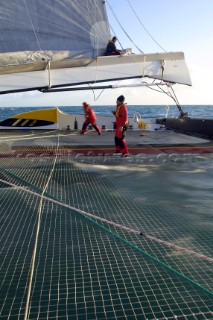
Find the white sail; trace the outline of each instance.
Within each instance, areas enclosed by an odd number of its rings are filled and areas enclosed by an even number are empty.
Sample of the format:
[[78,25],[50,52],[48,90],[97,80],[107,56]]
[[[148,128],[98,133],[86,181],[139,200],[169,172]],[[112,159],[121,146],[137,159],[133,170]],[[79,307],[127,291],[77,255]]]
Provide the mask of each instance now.
[[70,56],[74,56],[81,54],[87,57],[92,57],[104,52],[106,42],[108,41],[110,35],[109,30],[109,26],[104,1],[98,0],[65,0],[61,1],[49,0],[6,0],[8,1],[0,0],[0,30],[1,34],[0,41],[0,53],[7,53],[10,60],[10,53],[16,52],[27,52],[27,63],[31,55],[32,61],[37,53],[43,53],[43,59],[46,59],[46,52],[52,51],[56,53],[64,51]]
[[185,61],[184,54],[180,52],[170,53],[142,54],[130,54],[122,56],[103,56],[109,37],[109,28],[104,1],[98,0],[68,0],[64,1],[40,0],[26,0],[6,1],[0,0],[1,7],[0,26],[1,35],[0,42],[0,94],[22,91],[55,89],[63,87],[80,85],[126,79],[141,78],[146,77],[167,82],[191,85],[191,81]]

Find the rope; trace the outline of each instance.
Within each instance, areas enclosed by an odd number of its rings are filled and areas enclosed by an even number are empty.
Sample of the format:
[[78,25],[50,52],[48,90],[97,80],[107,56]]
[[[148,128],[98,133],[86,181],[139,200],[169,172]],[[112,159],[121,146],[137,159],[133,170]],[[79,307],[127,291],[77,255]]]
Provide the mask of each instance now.
[[[120,240],[134,249],[138,250],[141,253],[155,262],[156,262],[162,265],[167,269],[180,276],[194,285],[200,289],[204,290],[204,291],[213,296],[213,292],[207,289],[188,277],[174,269],[169,266],[163,262],[149,254],[120,236],[108,229],[92,219],[91,217],[101,221],[106,222],[115,226],[117,226],[127,231],[136,233],[140,235],[149,238],[157,239],[157,238],[149,236],[144,233],[140,232],[124,226],[122,226],[113,222],[100,217],[98,217],[84,211],[71,206],[64,203],[58,199],[50,195],[50,197],[45,196],[33,191],[31,191],[24,187],[19,186],[15,184],[8,182],[4,180],[0,179],[0,182],[4,183],[11,186],[19,189],[23,191],[39,197],[51,202],[69,209],[74,211],[78,213],[83,217],[93,223],[100,228],[104,230],[116,238]],[[35,185],[36,189],[40,189],[36,186]],[[165,242],[161,240],[161,242],[163,242],[164,243]],[[212,258],[208,258],[212,260],[213,260]],[[20,177],[15,176],[18,178]],[[47,195],[46,191],[45,194]]]
[[[102,89],[98,96],[96,97],[94,89],[91,87],[91,89],[93,93],[93,97],[94,101],[97,101],[104,91],[106,89]],[[89,86],[90,88],[90,85]]]
[[[69,208],[75,211],[83,214],[87,216],[96,220],[101,221],[114,226],[115,227],[119,228],[128,232],[133,233],[140,236],[148,239],[154,242],[156,242],[162,245],[164,245],[173,249],[176,249],[182,252],[184,252],[192,256],[194,256],[203,260],[210,261],[208,262],[213,262],[213,258],[207,256],[188,249],[163,240],[157,238],[153,236],[148,235],[147,233],[136,230],[133,229],[114,222],[89,213],[68,205],[66,206]],[[54,197],[52,197],[50,201],[54,200],[55,198],[56,202],[54,203],[59,204],[65,206],[65,204],[58,199]],[[46,195],[48,195],[47,200],[49,200],[49,194],[45,192]]]
[[[45,198],[44,195],[49,184],[49,183],[54,171],[58,155],[57,157],[57,151],[56,154],[53,165],[52,169],[49,176],[46,184],[44,187],[40,196],[40,201],[38,211],[38,219],[36,231],[36,236],[35,243],[33,251],[32,262],[31,264],[30,279],[27,294],[27,298],[25,310],[24,320],[27,320],[29,311],[29,304],[32,286],[32,282],[34,273],[35,265],[35,261],[37,250],[38,242],[38,238],[40,229],[41,215],[42,211],[43,199]],[[58,137],[58,141],[56,151],[58,150],[59,146],[59,135]]]
[[[153,236],[151,236],[144,232],[130,228],[114,222],[89,213],[73,207],[67,205],[58,199],[52,196],[49,193],[45,192],[43,193],[48,196],[48,200],[51,201],[55,200],[57,204],[60,204],[69,208],[75,211],[83,214],[91,218],[101,221],[119,228],[126,231],[148,239],[152,241],[180,251],[190,255],[206,261],[213,262],[213,258],[207,256],[188,249],[160,239]],[[42,191],[40,188],[15,175],[7,170],[0,168],[0,170],[11,175],[16,177],[17,178],[21,181],[28,184],[31,187],[38,190],[38,191]],[[28,188],[24,190],[28,192]],[[0,180],[0,181],[4,182],[1,179]],[[4,183],[6,183],[5,180]]]
[[140,236],[142,236],[149,239],[150,240],[158,243],[169,247],[173,249],[177,249],[179,251],[184,252],[190,255],[191,256],[197,257],[197,258],[208,261],[213,263],[213,258],[207,256],[196,252],[183,247],[181,247],[172,243],[157,238],[149,235],[141,231]]
[[[192,315],[193,315],[193,318],[196,319],[208,319],[207,316],[210,315],[212,316],[213,314],[213,312],[209,311],[204,311],[206,312],[199,311],[201,312],[197,312],[192,314],[187,314],[186,311],[184,315],[178,315],[161,318],[156,319],[159,320],[175,320],[180,319],[184,320],[183,319],[187,320],[188,319],[187,317],[191,318]],[[202,318],[201,317],[202,315]]]

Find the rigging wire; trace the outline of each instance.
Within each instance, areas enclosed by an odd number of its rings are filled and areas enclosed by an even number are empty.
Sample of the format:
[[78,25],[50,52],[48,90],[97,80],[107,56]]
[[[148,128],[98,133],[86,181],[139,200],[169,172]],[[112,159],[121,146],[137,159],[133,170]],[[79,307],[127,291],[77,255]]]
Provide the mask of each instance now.
[[[151,90],[166,94],[169,97],[174,101],[176,105],[180,107],[180,104],[173,88],[167,83],[162,82],[162,83],[156,83],[156,87],[157,85],[158,89],[153,88],[148,86]],[[168,91],[166,91],[161,87],[159,86],[163,84],[163,83],[166,84],[167,86],[167,88],[171,88],[172,93]],[[155,81],[154,79],[153,84]]]
[[33,30],[37,43],[40,51],[42,51],[38,37],[37,32],[36,34],[36,30],[34,26],[32,18],[30,14],[30,12],[26,3],[26,0],[24,0],[25,6],[27,10],[29,17]]
[[110,28],[113,32],[113,35],[117,37],[117,40],[119,44],[122,49],[123,51],[124,49],[121,43],[116,35],[116,33],[113,28],[111,24],[110,23]]
[[143,28],[146,32],[157,45],[165,52],[167,52],[155,39],[147,29],[143,23],[142,22],[138,15],[134,9],[130,1],[128,0],[126,0],[131,8],[136,17]]
[[[94,101],[97,101],[104,91],[106,89],[102,89],[98,96],[96,97],[94,89],[91,87],[91,89],[93,93],[93,97]],[[90,85],[89,86],[90,88]]]
[[[148,86],[149,88],[150,89],[157,92],[163,93],[170,97],[175,103],[181,115],[182,116],[186,115],[185,114],[183,110],[182,109],[177,97],[173,88],[168,83],[164,83],[167,85],[167,88],[170,88],[172,92],[166,91],[161,87],[160,87],[164,82],[162,83],[156,83],[156,87],[157,85],[158,89],[156,89],[152,87]],[[154,83],[155,79],[153,82]]]
[[139,51],[140,52],[143,54],[145,53],[137,46],[129,35],[123,27],[120,22],[111,6],[108,0],[107,0],[107,4],[111,11],[117,22],[121,28],[122,30],[128,38]]
[[183,117],[185,114],[182,109],[179,102],[177,97],[173,88],[167,84],[167,86],[169,89],[170,87],[172,92],[167,91],[167,92],[162,88],[160,88],[158,84],[157,85],[161,90],[162,92],[163,93],[164,93],[170,97],[171,98],[172,98],[176,105],[179,111],[181,116]]

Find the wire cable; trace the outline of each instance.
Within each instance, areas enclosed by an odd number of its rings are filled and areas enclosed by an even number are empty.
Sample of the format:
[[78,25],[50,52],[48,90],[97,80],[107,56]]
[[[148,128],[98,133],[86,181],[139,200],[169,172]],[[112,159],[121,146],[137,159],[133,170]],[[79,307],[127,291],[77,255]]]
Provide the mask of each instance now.
[[146,32],[151,38],[163,51],[167,52],[155,39],[147,29],[143,23],[142,22],[138,15],[134,9],[130,1],[128,0],[127,1],[128,3],[135,15],[141,25]]
[[144,53],[134,42],[129,35],[125,30],[118,19],[110,4],[108,0],[107,3],[111,11],[117,22],[121,28],[122,30],[128,38],[139,51],[139,53],[140,51],[143,55]]

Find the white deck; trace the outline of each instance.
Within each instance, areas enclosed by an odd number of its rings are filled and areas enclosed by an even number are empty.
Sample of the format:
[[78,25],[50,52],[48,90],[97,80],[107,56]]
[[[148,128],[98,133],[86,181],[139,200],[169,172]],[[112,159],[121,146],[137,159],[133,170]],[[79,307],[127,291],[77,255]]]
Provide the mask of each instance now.
[[[201,138],[191,136],[179,133],[172,131],[159,131],[161,130],[153,131],[134,131],[128,130],[126,136],[126,140],[129,146],[135,146],[155,144],[160,145],[190,145],[205,144],[209,142],[209,140]],[[102,135],[99,137],[95,131],[89,131],[84,135],[80,135],[79,132],[75,132],[67,133],[66,136],[68,135],[72,136],[72,141],[79,145],[100,145],[98,146],[106,145],[110,145],[114,143],[114,132],[106,132],[102,131]]]
[[[71,140],[75,144],[85,146],[94,146],[110,145],[114,144],[114,131],[103,131],[100,137],[95,130],[88,130],[85,135],[81,135],[79,131],[74,131],[66,132],[68,131],[52,132],[53,131],[45,132],[40,132],[36,131],[28,132],[19,131],[15,132],[1,132],[0,135],[1,139],[1,143],[8,143],[12,144],[13,142],[17,144],[24,145],[29,143],[30,145],[32,139],[37,141],[37,143],[42,144],[46,138],[54,137],[59,135],[61,142]],[[128,130],[126,136],[126,140],[128,145],[135,146],[155,144],[160,145],[197,145],[210,143],[211,140],[206,139],[175,132],[171,130],[167,130],[161,131],[162,130],[150,131],[138,131]],[[41,140],[41,143],[38,141]]]

